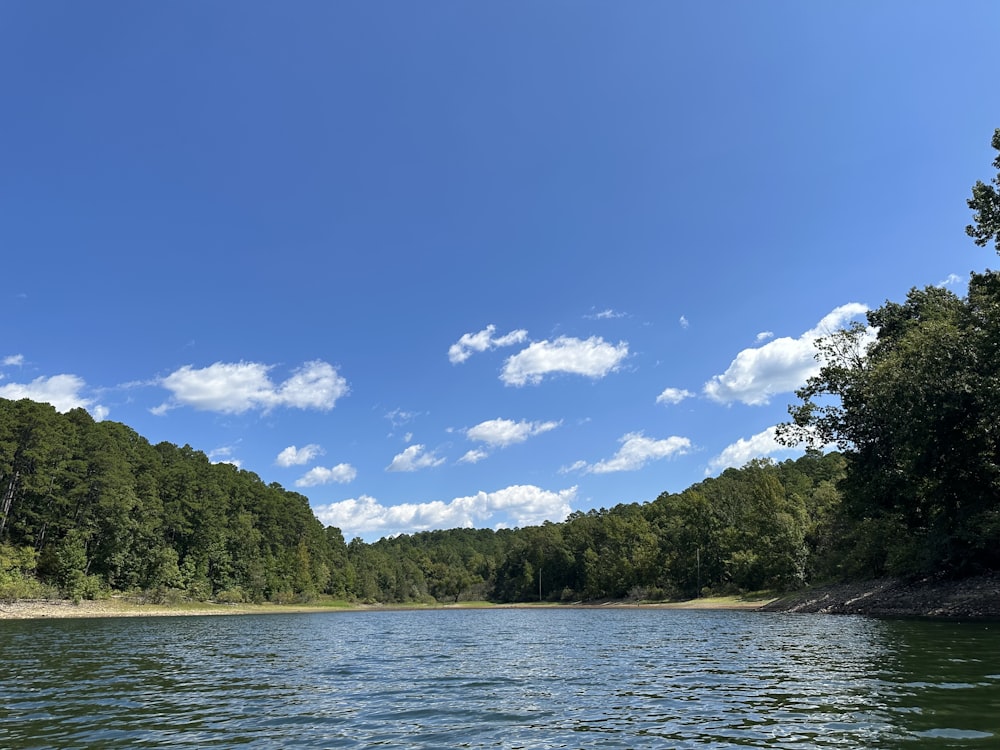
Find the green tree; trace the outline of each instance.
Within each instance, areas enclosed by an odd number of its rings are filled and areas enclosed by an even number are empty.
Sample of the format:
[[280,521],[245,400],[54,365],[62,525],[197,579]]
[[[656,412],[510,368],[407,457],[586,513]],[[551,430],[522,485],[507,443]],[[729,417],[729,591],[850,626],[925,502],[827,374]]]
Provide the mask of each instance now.
[[869,324],[879,331],[873,342],[859,326],[838,332],[820,342],[822,369],[797,394],[803,402],[790,408],[793,421],[781,429],[782,440],[811,439],[819,443],[837,442],[849,462],[843,488],[845,510],[868,532],[854,541],[874,552],[884,549],[884,560],[871,560],[874,571],[912,572],[942,569],[959,573],[1000,563],[997,543],[1000,521],[1000,363],[997,357],[1000,331],[1000,276],[991,272],[972,275],[965,300],[937,287],[911,290],[904,304],[888,303],[868,315]]
[[[990,185],[978,180],[972,188],[972,198],[967,201],[969,208],[976,212],[973,217],[974,223],[966,226],[966,233],[973,238],[975,243],[981,247],[985,247],[991,239],[994,241],[997,252],[1000,253],[1000,190],[1000,155],[993,161],[993,165],[998,171],[998,175],[992,179]],[[991,146],[1000,153],[1000,127],[994,131]]]

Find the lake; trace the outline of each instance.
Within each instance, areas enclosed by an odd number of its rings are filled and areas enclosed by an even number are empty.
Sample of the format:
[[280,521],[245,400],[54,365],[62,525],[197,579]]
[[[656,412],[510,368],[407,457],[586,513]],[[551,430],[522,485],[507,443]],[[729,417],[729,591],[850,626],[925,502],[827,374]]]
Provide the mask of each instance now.
[[0,621],[0,748],[287,748],[725,748],[994,748],[1000,745],[1000,623],[877,620],[857,617],[724,611],[688,611],[618,607],[613,609],[511,609],[343,612],[268,615],[14,621]]

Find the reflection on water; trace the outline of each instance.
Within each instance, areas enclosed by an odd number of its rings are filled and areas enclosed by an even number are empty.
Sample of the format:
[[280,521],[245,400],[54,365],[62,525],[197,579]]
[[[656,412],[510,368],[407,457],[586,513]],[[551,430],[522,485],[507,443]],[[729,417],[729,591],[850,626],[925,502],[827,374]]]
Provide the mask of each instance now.
[[499,610],[328,613],[301,615],[0,622],[0,747],[215,747],[574,748],[983,748],[1000,746],[1000,647],[991,624],[872,620],[850,617],[618,608],[611,610]]

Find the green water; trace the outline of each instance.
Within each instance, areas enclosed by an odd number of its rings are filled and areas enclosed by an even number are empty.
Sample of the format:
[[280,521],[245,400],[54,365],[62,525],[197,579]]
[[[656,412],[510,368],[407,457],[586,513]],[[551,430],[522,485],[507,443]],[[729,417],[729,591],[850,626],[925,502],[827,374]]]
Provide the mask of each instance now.
[[0,748],[199,748],[206,747],[415,748],[1000,748],[1000,624],[881,620],[815,615],[619,609],[611,610],[515,610],[360,612],[255,616],[0,622]]

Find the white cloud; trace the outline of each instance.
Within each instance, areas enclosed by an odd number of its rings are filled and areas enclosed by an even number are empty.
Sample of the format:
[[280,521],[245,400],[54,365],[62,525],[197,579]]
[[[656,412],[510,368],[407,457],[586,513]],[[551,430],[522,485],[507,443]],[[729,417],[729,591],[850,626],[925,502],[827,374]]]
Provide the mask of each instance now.
[[80,394],[86,386],[85,381],[80,377],[69,374],[61,374],[49,377],[39,377],[27,384],[11,383],[0,386],[0,397],[12,400],[27,399],[42,403],[50,403],[58,412],[66,412],[76,408],[84,408],[97,420],[104,420],[110,412],[107,408]]
[[562,522],[569,515],[577,490],[575,486],[558,492],[548,491],[532,485],[515,485],[493,492],[480,492],[472,496],[455,498],[449,502],[435,501],[386,506],[367,495],[313,508],[317,516],[324,524],[339,527],[348,539],[359,535],[388,535],[434,529],[521,526],[539,525],[545,521]]
[[753,459],[765,457],[780,453],[802,452],[797,448],[790,448],[779,443],[776,438],[776,426],[772,426],[761,432],[754,435],[747,439],[742,438],[727,447],[709,462],[707,475],[728,468],[740,468]]
[[592,378],[600,378],[616,370],[628,355],[628,344],[624,342],[614,345],[604,341],[601,337],[594,337],[584,340],[561,336],[554,341],[534,342],[519,353],[508,358],[504,365],[500,378],[506,385],[538,384],[545,375],[555,373],[569,373],[582,375]]
[[594,464],[578,461],[563,471],[583,471],[587,473],[597,474],[638,470],[650,461],[686,454],[691,445],[689,438],[674,436],[660,440],[645,437],[641,432],[627,433],[619,441],[622,445],[612,458]]
[[320,467],[311,468],[304,476],[294,482],[296,487],[309,487],[327,484],[333,482],[343,484],[353,481],[357,475],[356,469],[348,463],[342,463],[330,468]]
[[208,453],[208,457],[211,462],[217,464],[229,464],[239,468],[243,465],[241,460],[233,458],[234,449],[229,446],[225,446],[213,450]]
[[957,274],[951,273],[944,279],[938,282],[937,287],[945,287],[959,285],[965,280]]
[[772,340],[758,348],[743,349],[731,363],[725,373],[715,376],[704,385],[704,394],[717,402],[727,404],[737,401],[750,405],[766,405],[775,394],[793,391],[804,385],[807,379],[819,371],[820,364],[816,359],[815,340],[830,334],[867,311],[867,307],[858,303],[850,303],[837,308],[827,315],[814,327],[797,338],[783,337]]
[[681,389],[668,387],[657,397],[656,402],[668,405],[675,405],[686,399],[694,396],[695,394],[685,389]]
[[585,319],[616,319],[626,317],[626,313],[617,312],[610,308],[602,311],[584,316]]
[[3,366],[22,366],[24,363],[24,356],[20,354],[15,355],[10,355],[5,357],[2,361]]
[[469,463],[474,464],[488,457],[490,455],[487,451],[479,449],[471,449],[458,459],[458,463]]
[[285,467],[289,467],[308,463],[318,456],[323,455],[324,451],[318,444],[308,444],[299,450],[295,445],[289,446],[282,450],[277,457],[275,462],[278,466]]
[[458,341],[450,347],[448,352],[450,363],[457,364],[464,362],[475,352],[481,352],[491,349],[523,343],[527,338],[527,330],[516,330],[500,337],[494,337],[496,327],[491,324],[477,333],[467,333],[462,335]]
[[755,338],[758,343],[764,342],[769,340],[773,338],[775,334],[771,331],[762,331],[757,334]]
[[444,463],[445,459],[437,457],[434,453],[425,451],[425,446],[421,444],[414,444],[406,448],[403,452],[396,455],[386,470],[392,472],[411,472],[426,468],[435,467]]
[[553,421],[543,422],[514,421],[505,419],[494,419],[482,422],[466,430],[466,434],[469,439],[486,443],[494,447],[502,447],[526,441],[530,437],[555,429],[561,423]]
[[348,393],[348,383],[331,364],[318,360],[305,363],[281,384],[275,384],[267,374],[274,366],[251,362],[225,363],[218,362],[200,370],[187,365],[165,377],[158,383],[173,393],[172,400],[152,410],[154,414],[161,414],[178,405],[190,406],[199,410],[238,414],[254,409],[260,409],[266,412],[276,407],[285,407],[326,411],[333,408],[337,400]]
[[686,316],[682,315],[679,319],[679,325],[684,329],[688,329],[690,324]]

